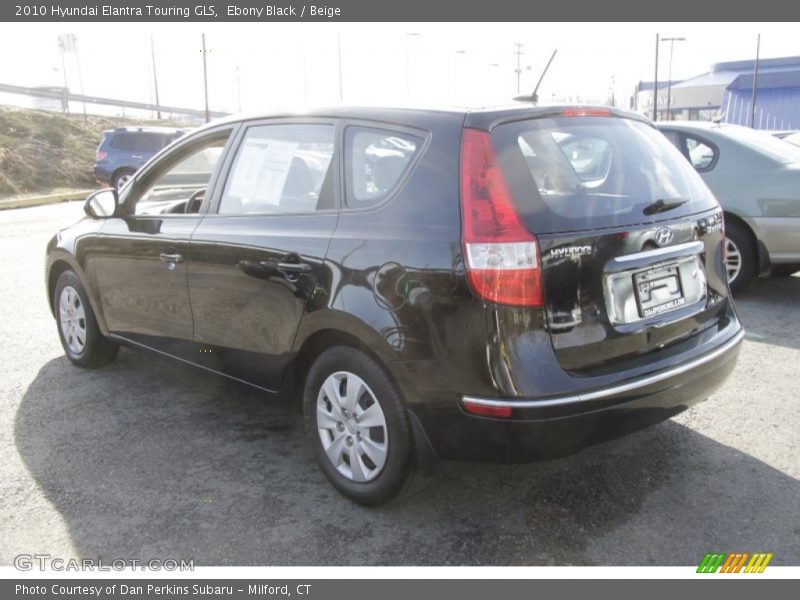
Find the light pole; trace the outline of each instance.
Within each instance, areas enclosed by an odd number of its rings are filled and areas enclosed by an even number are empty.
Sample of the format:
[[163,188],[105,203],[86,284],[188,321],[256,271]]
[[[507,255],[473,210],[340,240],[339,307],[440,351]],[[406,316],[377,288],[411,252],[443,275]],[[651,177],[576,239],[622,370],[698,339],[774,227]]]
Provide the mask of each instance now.
[[667,38],[662,38],[661,42],[670,42],[670,50],[668,74],[668,81],[667,85],[668,89],[667,104],[667,120],[672,121],[671,102],[671,77],[674,41],[685,41],[686,38],[682,37],[669,37]]
[[750,122],[750,128],[754,128],[754,121],[756,106],[756,97],[758,81],[760,50],[760,32],[757,37],[757,44],[755,61],[754,66],[754,72],[752,94]]
[[516,56],[516,66],[515,71],[517,79],[516,91],[518,95],[520,93],[521,79],[522,68],[521,67],[521,60],[523,44],[519,43],[514,43],[515,48],[514,53]]
[[205,33],[201,34],[202,44],[203,70],[204,91],[205,105],[205,121],[207,124],[210,120],[209,108],[208,93],[207,61],[206,55],[207,53],[205,37]]
[[150,36],[151,56],[153,76],[154,87],[155,103],[157,106],[157,119],[161,121],[161,116],[158,85],[158,80],[156,66],[156,61],[154,47],[154,38],[152,34]]
[[659,35],[660,34],[656,33],[655,60],[654,86],[653,97],[653,122],[657,121],[658,87],[658,70],[659,48]]
[[410,57],[409,40],[413,37],[418,37],[421,35],[416,32],[407,32],[405,35],[405,56],[406,78],[407,98],[410,102],[411,98],[411,80]]

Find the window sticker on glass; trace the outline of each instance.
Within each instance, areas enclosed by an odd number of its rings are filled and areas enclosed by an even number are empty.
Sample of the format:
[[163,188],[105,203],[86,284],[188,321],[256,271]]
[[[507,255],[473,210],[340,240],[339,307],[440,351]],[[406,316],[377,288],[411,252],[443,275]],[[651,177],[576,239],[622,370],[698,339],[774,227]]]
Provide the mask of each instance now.
[[246,140],[238,165],[231,182],[229,193],[246,201],[263,205],[277,206],[280,201],[293,160],[299,144],[295,142],[254,138]]

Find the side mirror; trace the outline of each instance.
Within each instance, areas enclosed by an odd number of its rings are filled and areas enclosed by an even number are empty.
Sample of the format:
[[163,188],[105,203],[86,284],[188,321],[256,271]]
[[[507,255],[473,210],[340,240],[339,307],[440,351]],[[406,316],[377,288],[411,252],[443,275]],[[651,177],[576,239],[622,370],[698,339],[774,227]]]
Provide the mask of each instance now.
[[101,219],[111,217],[115,214],[118,201],[117,191],[111,187],[94,192],[87,197],[84,206],[84,210],[87,216],[94,219]]

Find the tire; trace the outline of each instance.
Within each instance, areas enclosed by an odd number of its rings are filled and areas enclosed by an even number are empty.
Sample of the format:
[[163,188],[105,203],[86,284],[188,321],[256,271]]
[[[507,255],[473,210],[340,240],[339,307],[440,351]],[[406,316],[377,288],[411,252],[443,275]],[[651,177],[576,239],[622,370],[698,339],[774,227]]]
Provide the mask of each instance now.
[[754,239],[750,232],[738,222],[726,222],[725,226],[726,238],[726,259],[725,263],[729,286],[733,294],[742,291],[750,284],[757,274],[757,258]]
[[[412,452],[413,442],[408,417],[400,392],[381,366],[368,356],[355,348],[341,346],[326,350],[314,362],[306,379],[303,402],[307,433],[317,463],[328,480],[339,492],[358,503],[369,506],[376,506],[386,503],[403,491],[413,468]],[[377,450],[383,447],[383,454]]]
[[132,176],[136,172],[132,169],[120,169],[113,175],[111,183],[114,188],[119,192],[122,188]]
[[53,303],[60,341],[69,360],[80,367],[95,368],[111,363],[118,354],[119,346],[102,335],[84,287],[79,278],[73,270],[67,270],[59,276],[55,288]]

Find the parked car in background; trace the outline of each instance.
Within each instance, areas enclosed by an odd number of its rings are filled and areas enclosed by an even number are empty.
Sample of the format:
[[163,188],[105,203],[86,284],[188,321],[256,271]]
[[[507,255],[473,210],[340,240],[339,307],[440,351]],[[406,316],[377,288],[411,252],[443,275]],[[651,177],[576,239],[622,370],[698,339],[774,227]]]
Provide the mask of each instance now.
[[658,127],[692,164],[719,200],[724,210],[726,238],[726,263],[731,290],[742,290],[755,276],[768,274],[785,275],[800,270],[800,148],[766,133],[735,125],[694,122],[660,122]]
[[796,132],[787,136],[783,138],[782,137],[783,141],[790,143],[796,146],[800,147],[800,132]]
[[185,130],[180,129],[157,127],[125,127],[104,131],[104,137],[96,152],[96,162],[94,168],[94,176],[100,183],[112,186],[118,190],[122,188],[136,171],[155,154],[168,145],[185,134]]
[[146,164],[121,191],[101,190],[86,199],[86,219],[62,231],[47,245],[47,294],[66,356],[79,367],[96,367],[113,360],[120,344],[169,356],[275,393],[288,391],[304,412],[309,443],[322,472],[339,491],[360,503],[380,504],[399,492],[415,468],[429,466],[436,458],[521,461],[564,455],[669,418],[712,394],[731,373],[744,334],[729,294],[723,257],[722,209],[700,177],[649,121],[638,115],[607,108],[523,106],[469,111],[338,108],[306,113],[223,120],[188,135]]

